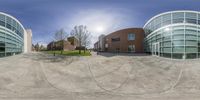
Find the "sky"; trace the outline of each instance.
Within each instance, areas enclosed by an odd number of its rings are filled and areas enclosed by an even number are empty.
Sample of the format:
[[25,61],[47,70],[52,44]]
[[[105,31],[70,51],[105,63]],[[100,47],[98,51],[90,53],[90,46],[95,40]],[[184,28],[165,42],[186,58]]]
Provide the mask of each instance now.
[[49,42],[54,40],[54,33],[58,30],[63,28],[69,34],[75,25],[86,25],[92,36],[92,42],[91,47],[97,40],[99,35],[104,34],[108,34],[121,29],[128,28],[139,27],[143,27],[146,22],[152,17],[156,15],[167,11],[180,10],[191,10],[200,11],[200,0],[0,0],[0,11],[11,15],[18,19],[26,29],[32,29],[33,35],[33,44],[39,43],[44,44],[48,44]]

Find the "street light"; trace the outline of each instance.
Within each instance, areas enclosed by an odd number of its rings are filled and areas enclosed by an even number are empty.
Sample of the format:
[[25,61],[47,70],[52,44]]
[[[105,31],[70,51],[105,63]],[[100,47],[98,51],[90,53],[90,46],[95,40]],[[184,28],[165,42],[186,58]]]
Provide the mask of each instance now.
[[51,39],[53,40],[51,46],[51,51],[53,51],[54,51],[53,55],[55,56],[55,49],[54,50],[52,49],[56,47],[55,46],[55,40],[52,36]]

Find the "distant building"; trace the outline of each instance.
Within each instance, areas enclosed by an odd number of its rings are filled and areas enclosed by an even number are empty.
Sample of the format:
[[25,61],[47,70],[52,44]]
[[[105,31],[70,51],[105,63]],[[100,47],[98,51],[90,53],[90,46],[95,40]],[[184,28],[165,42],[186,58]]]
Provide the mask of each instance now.
[[94,45],[94,50],[97,51],[98,51],[99,45],[98,43],[100,42],[96,42]]
[[103,35],[100,35],[98,39],[99,39],[98,44],[98,50],[101,51],[105,51],[105,35],[101,34]]
[[72,44],[70,45],[74,45],[78,46],[78,41],[75,37],[71,36],[73,37],[68,37],[67,40],[68,41]]
[[77,48],[78,44],[78,40],[74,37],[68,37],[67,40],[54,41],[50,42],[47,46],[47,50],[65,50],[63,51],[75,50]]

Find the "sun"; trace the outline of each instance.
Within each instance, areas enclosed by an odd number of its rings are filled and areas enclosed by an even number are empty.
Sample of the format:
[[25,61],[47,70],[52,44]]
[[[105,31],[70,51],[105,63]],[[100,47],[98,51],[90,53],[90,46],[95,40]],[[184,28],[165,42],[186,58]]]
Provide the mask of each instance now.
[[96,32],[102,33],[103,31],[104,33],[105,28],[102,26],[97,26],[96,28]]

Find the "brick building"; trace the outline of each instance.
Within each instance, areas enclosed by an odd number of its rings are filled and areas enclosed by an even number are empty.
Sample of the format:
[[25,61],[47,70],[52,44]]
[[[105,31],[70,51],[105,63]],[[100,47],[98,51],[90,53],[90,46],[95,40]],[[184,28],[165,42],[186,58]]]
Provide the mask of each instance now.
[[63,51],[75,50],[78,45],[78,40],[74,37],[68,37],[67,40],[54,41],[50,42],[47,46],[47,50],[65,50]]
[[[102,51],[109,52],[127,52],[140,53],[144,52],[143,44],[144,34],[144,30],[141,28],[127,28],[129,29],[125,29],[121,30],[111,33],[104,37],[105,41],[104,44],[104,50]],[[95,48],[95,45],[94,46]]]

